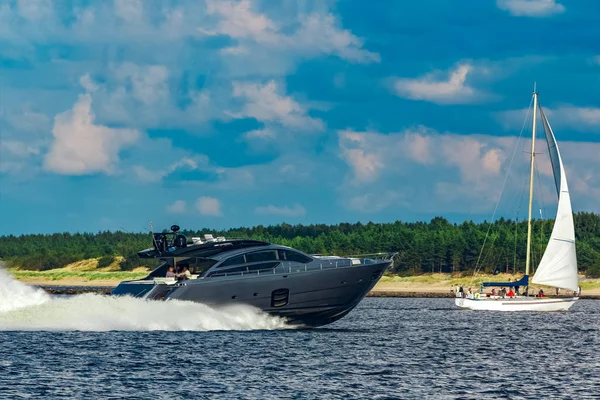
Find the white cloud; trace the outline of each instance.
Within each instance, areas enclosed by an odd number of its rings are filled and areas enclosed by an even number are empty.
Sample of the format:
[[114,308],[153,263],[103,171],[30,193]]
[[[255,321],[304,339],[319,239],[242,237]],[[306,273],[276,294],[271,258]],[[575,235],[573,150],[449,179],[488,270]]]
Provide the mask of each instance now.
[[146,105],[162,101],[169,101],[168,72],[168,68],[162,65],[139,66],[135,64],[127,62],[119,65],[113,69],[117,84],[131,87],[131,91],[134,98],[140,102]]
[[[543,107],[550,123],[553,128],[565,128],[576,131],[591,131],[600,132],[600,107],[582,107],[571,105],[561,105],[554,108]],[[497,119],[503,124],[506,129],[520,129],[527,114],[527,109],[519,109],[500,112],[496,113]]]
[[[213,105],[211,101],[211,93],[205,90],[188,89],[186,106],[181,106],[171,92],[171,86],[169,69],[162,65],[138,65],[128,62],[111,66],[104,74],[102,83],[94,81],[87,73],[80,78],[80,83],[93,97],[98,117],[108,123],[137,127],[147,129],[171,129],[192,128],[203,124],[212,119],[222,118],[221,103],[217,102]],[[222,102],[226,101],[228,96],[224,90],[220,93]]]
[[378,159],[379,155],[374,153],[368,153],[361,149],[345,149],[342,154],[342,155],[345,160],[353,169],[357,181],[362,182],[366,182],[371,181],[377,178],[377,174],[380,169],[384,167],[384,165],[380,159]]
[[429,164],[433,162],[431,154],[432,152],[431,146],[435,145],[428,136],[418,133],[408,133],[404,139],[407,152],[409,157],[410,157],[415,161],[421,164]]
[[[46,78],[43,91],[59,105],[58,97],[66,98],[76,78],[92,97],[94,113],[98,124],[139,129],[193,129],[197,132],[209,131],[211,121],[228,119],[223,110],[232,109],[232,103],[245,98],[233,96],[230,82],[251,79],[259,86],[269,88],[269,79],[276,79],[273,102],[265,106],[275,106],[273,113],[263,115],[273,123],[306,131],[323,131],[324,125],[321,119],[309,116],[314,106],[295,94],[286,94],[282,76],[295,68],[302,60],[327,55],[336,56],[354,62],[371,62],[379,59],[378,55],[365,49],[362,40],[354,35],[331,10],[330,3],[291,4],[286,6],[255,1],[216,1],[212,0],[147,2],[142,0],[115,0],[76,4],[59,0],[14,0],[2,6],[0,14],[0,37],[4,45],[0,53],[13,52],[15,60],[35,62],[35,70],[18,70],[19,79],[32,80],[32,86],[38,86],[42,69]],[[226,36],[204,44],[197,41],[208,35],[199,33],[199,29],[205,33]],[[265,126],[261,133],[286,133],[277,126]],[[38,44],[51,50],[40,60],[35,49]],[[65,46],[72,49],[75,59],[63,55],[59,49]],[[19,6],[29,15],[30,19],[20,16]],[[52,82],[52,89],[46,90],[46,82]],[[288,112],[280,107],[292,107]]]
[[395,191],[388,190],[375,193],[366,193],[350,197],[346,204],[348,208],[355,211],[367,213],[372,213],[379,212],[389,207],[394,206],[405,205],[406,203],[403,195]]
[[500,149],[493,149],[484,153],[482,160],[482,166],[484,170],[492,174],[496,175],[500,173],[501,163],[502,165],[504,154]]
[[304,207],[298,204],[296,204],[290,207],[286,206],[278,207],[270,204],[267,206],[255,207],[255,213],[262,215],[272,215],[292,217],[305,215],[306,211]]
[[36,22],[52,17],[53,11],[53,5],[52,0],[17,0],[17,7],[19,15],[28,20],[34,22]]
[[219,199],[211,197],[206,197],[204,196],[197,199],[196,204],[196,208],[201,215],[210,216],[222,216],[221,203]]
[[501,9],[507,11],[514,16],[537,17],[544,17],[562,13],[565,11],[565,7],[561,4],[556,2],[556,0],[497,0],[497,6]]
[[[343,189],[343,193],[350,198],[347,203],[348,207],[354,210],[368,210],[379,211],[394,204],[405,204],[402,202],[421,201],[418,205],[412,203],[412,207],[423,208],[432,203],[446,201],[442,199],[435,201],[421,195],[434,190],[435,182],[449,180],[454,183],[469,187],[470,196],[487,199],[497,194],[497,185],[492,183],[499,173],[499,168],[506,159],[504,142],[489,138],[484,142],[477,136],[464,136],[452,134],[441,134],[430,129],[420,127],[416,129],[385,135],[372,132],[361,132],[345,131],[339,132],[340,142],[340,153],[352,171],[352,183],[361,187],[365,194],[355,195],[355,190]],[[388,189],[389,182],[396,182],[403,190],[383,195]],[[372,190],[378,194],[367,196]],[[406,195],[412,193],[413,197]]]
[[142,19],[144,11],[143,4],[141,0],[114,0],[115,12],[117,16],[129,23],[139,22]]
[[557,108],[548,110],[549,118],[551,117],[558,120],[563,124],[573,126],[574,129],[578,129],[577,125],[583,126],[596,129],[600,128],[600,107],[578,107],[566,105]]
[[96,92],[94,91],[98,90],[99,86],[94,82],[89,73],[86,74],[81,76],[79,82],[82,87],[89,93]]
[[[153,50],[146,57],[155,60],[169,60],[173,66],[189,57],[184,40],[221,35],[230,37],[235,43],[221,50],[222,57],[244,57],[242,68],[254,64],[251,71],[274,67],[283,72],[293,66],[298,58],[317,57],[324,54],[336,56],[352,62],[370,63],[380,61],[379,55],[363,48],[364,41],[342,27],[338,17],[329,12],[329,7],[321,2],[302,4],[290,4],[282,8],[279,4],[247,0],[235,1],[225,0],[169,1],[118,0],[82,4],[72,7],[70,3],[57,2],[53,6],[53,0],[17,0],[6,4],[0,14],[0,35],[21,42],[20,50],[25,50],[24,43],[64,43],[87,46],[125,44],[129,43],[136,44],[134,52],[140,56],[140,49],[148,47]],[[212,63],[212,48],[203,59],[204,64]],[[268,8],[272,17],[263,10]],[[270,63],[261,62],[268,59]]]
[[167,206],[166,209],[167,212],[173,214],[178,214],[185,213],[187,208],[187,203],[183,200],[176,200],[175,202]]
[[441,78],[439,73],[429,74],[417,79],[399,78],[394,80],[392,90],[398,96],[415,100],[422,100],[442,104],[463,104],[476,102],[483,97],[482,93],[467,84],[466,80],[469,73],[473,71],[473,66],[469,64],[460,64],[454,70],[450,71],[447,79]]
[[[233,38],[249,38],[261,43],[274,43],[279,41],[278,28],[275,23],[264,14],[257,13],[252,10],[250,0],[242,0],[237,2],[218,0],[209,0],[207,3],[207,10],[208,14],[219,15],[222,19],[218,24],[215,32],[207,32],[210,34],[220,34],[227,35]],[[208,31],[202,30],[203,34]]]
[[15,129],[24,133],[31,134],[38,134],[47,132],[51,125],[51,119],[45,114],[33,111],[26,107],[26,108],[17,112],[10,113],[5,116],[8,123]]
[[14,140],[4,140],[0,142],[0,148],[4,149],[14,155],[18,157],[27,157],[31,155],[36,155],[40,154],[40,150],[39,146],[36,146],[26,142]]
[[363,41],[348,30],[339,28],[337,19],[334,15],[327,13],[299,13],[298,19],[281,26],[270,18],[267,14],[258,12],[253,9],[253,3],[249,0],[234,1],[216,0],[209,0],[207,4],[207,13],[213,15],[218,15],[221,19],[213,30],[202,27],[198,30],[203,34],[210,36],[219,34],[228,36],[239,41],[238,45],[226,48],[223,53],[240,56],[254,56],[256,52],[248,48],[258,45],[264,50],[271,50],[281,52],[311,56],[322,54],[334,55],[353,62],[367,63],[380,61],[380,56],[376,53],[363,49]]
[[151,169],[141,165],[137,165],[133,166],[133,171],[137,177],[141,182],[152,183],[161,182],[166,177],[179,169],[191,170],[191,171],[206,167],[208,164],[208,159],[204,156],[195,156],[194,158],[188,157],[184,157],[177,161],[167,166],[161,165],[157,168]]
[[46,170],[61,174],[74,175],[80,175],[101,172],[109,174],[114,172],[115,167],[119,160],[118,156],[120,151],[136,142],[140,138],[140,134],[137,130],[129,129],[118,129],[94,124],[94,116],[91,110],[92,99],[89,94],[80,95],[73,109],[56,115],[52,132],[54,140],[44,161],[44,166]]
[[275,81],[270,81],[264,85],[259,83],[237,82],[233,82],[233,96],[244,99],[246,102],[239,113],[229,113],[236,118],[243,118],[247,117],[255,119],[262,122],[271,122],[280,124],[286,127],[308,131],[313,130],[321,130],[325,128],[322,120],[314,118],[307,115],[307,110],[291,97],[280,94],[281,90]]
[[[500,193],[517,141],[516,137],[502,137],[487,135],[459,135],[451,133],[441,133],[421,127],[396,133],[387,133],[340,131],[339,154],[344,154],[350,148],[359,150],[382,162],[374,174],[369,175],[370,168],[364,168],[369,180],[358,180],[355,160],[343,157],[351,174],[339,186],[340,201],[349,209],[375,212],[397,206],[405,206],[413,212],[434,212],[487,213],[492,211]],[[559,136],[559,144],[566,169],[575,209],[598,209],[592,200],[594,194],[600,191],[600,176],[597,165],[600,143],[561,141]],[[528,139],[521,139],[503,196],[501,209],[514,217],[515,209],[507,210],[520,198],[518,194],[523,190],[523,184],[529,173],[529,156],[525,153],[531,147]],[[556,201],[551,166],[547,156],[536,157],[540,180],[536,177],[536,206],[541,203],[545,207],[554,207]],[[535,144],[541,153],[545,153],[546,143],[542,138]],[[423,146],[412,146],[416,143],[429,143]]]
[[314,13],[301,18],[301,27],[292,40],[299,47],[303,47],[312,51],[318,51],[324,54],[336,55],[343,59],[356,62],[368,63],[373,62],[379,62],[380,58],[379,54],[368,51],[362,48],[364,42],[354,35],[348,30],[341,30],[336,27],[336,19],[334,15],[330,14],[325,15]]
[[469,186],[471,191],[482,197],[489,199],[498,194],[497,185],[490,183],[500,176],[500,167],[510,153],[510,149],[504,148],[504,142],[477,137],[453,135],[451,136],[444,136],[439,138],[441,154],[440,161],[445,164],[459,169],[463,186]]
[[247,139],[266,139],[264,140],[274,139],[276,135],[274,131],[271,129],[266,128],[264,129],[258,129],[246,132],[243,136]]
[[9,173],[18,179],[31,178],[39,172],[39,163],[40,155],[44,153],[51,141],[47,136],[52,127],[52,121],[47,115],[32,111],[28,103],[23,106],[4,112],[4,118],[0,120],[0,173]]

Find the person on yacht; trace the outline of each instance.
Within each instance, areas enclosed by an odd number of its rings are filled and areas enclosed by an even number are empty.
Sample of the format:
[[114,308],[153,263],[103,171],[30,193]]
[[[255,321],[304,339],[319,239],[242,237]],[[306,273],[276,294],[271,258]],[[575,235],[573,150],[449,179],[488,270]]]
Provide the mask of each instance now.
[[173,266],[170,266],[166,274],[167,279],[168,278],[172,278],[176,277]]
[[187,266],[182,266],[183,270],[178,274],[177,275],[178,280],[184,280],[189,279],[191,278],[191,274]]

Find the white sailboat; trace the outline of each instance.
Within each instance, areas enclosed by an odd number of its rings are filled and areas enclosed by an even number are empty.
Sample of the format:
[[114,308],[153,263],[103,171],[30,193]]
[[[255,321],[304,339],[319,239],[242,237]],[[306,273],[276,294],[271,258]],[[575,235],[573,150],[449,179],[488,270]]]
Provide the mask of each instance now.
[[[480,294],[471,298],[456,297],[455,303],[458,307],[475,310],[512,311],[566,311],[578,300],[579,292],[574,225],[571,203],[565,171],[555,136],[543,110],[539,106],[540,116],[542,121],[551,162],[558,196],[558,205],[556,218],[549,242],[538,267],[530,282],[535,284],[549,286],[572,291],[577,294],[572,297],[530,297],[527,290],[524,296],[484,296]],[[533,112],[529,199],[526,266],[525,276],[517,282],[486,282],[482,286],[513,287],[529,286],[529,275],[531,259],[532,211],[536,129],[536,118],[538,106],[538,95],[534,90],[533,99],[534,107]]]

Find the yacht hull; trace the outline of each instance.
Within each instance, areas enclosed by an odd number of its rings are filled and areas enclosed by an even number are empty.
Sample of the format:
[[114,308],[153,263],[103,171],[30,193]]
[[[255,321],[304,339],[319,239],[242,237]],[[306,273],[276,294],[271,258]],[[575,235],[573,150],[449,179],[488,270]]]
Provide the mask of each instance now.
[[189,280],[179,285],[154,284],[150,281],[137,281],[123,282],[112,293],[116,295],[127,295],[157,300],[167,300],[171,299],[196,302],[216,307],[234,304],[246,304],[262,310],[270,314],[285,318],[290,324],[308,327],[316,327],[331,323],[348,314],[369,292],[379,280],[392,261],[379,261],[372,264],[311,271],[294,271],[284,274],[269,274],[237,276]]
[[530,311],[537,312],[560,311],[567,311],[578,299],[578,297],[566,298],[546,298],[524,297],[516,297],[514,298],[484,298],[480,299],[458,298],[455,299],[456,306],[464,309],[494,311]]

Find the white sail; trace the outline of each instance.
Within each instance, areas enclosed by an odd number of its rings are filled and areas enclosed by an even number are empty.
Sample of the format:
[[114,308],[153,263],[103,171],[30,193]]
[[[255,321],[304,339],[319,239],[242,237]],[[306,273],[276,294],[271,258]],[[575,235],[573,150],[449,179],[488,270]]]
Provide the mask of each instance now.
[[540,112],[543,124],[558,195],[558,207],[554,227],[547,247],[535,274],[532,279],[533,283],[555,287],[569,289],[574,291],[578,290],[578,280],[574,225],[571,203],[564,167],[555,137],[551,127],[543,111],[540,106]]

